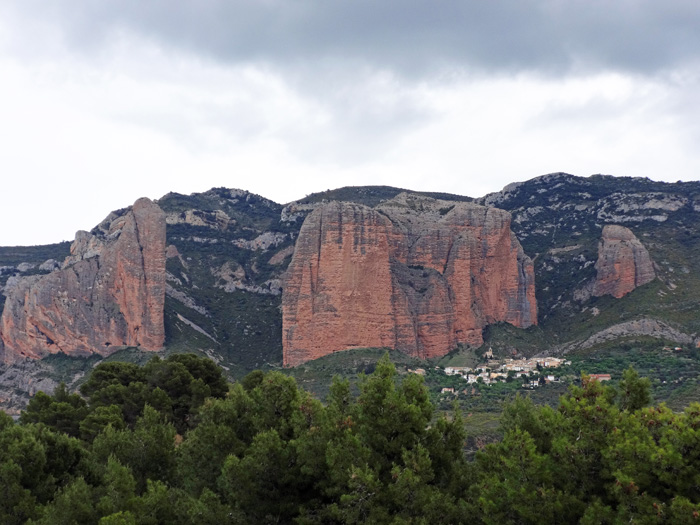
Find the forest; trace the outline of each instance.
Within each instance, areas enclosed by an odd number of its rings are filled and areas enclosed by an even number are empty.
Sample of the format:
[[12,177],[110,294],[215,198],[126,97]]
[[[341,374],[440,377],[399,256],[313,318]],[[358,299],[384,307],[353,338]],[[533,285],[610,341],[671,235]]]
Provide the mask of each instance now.
[[256,371],[229,385],[213,361],[191,354],[176,354],[163,359],[155,357],[142,367],[131,363],[105,362],[98,365],[76,394],[61,386],[51,395],[37,393],[16,422],[0,411],[0,524],[223,524],[276,523],[312,524],[563,523],[697,523],[700,518],[700,404],[694,403],[680,413],[652,402],[649,382],[630,367],[615,387],[582,377],[580,384],[571,386],[556,408],[535,405],[529,398],[517,395],[506,405],[501,418],[502,441],[484,446],[473,458],[464,454],[468,419],[455,411],[437,412],[420,375],[399,373],[386,355],[371,374],[361,376],[355,390],[347,380],[336,378],[322,403],[283,373]]

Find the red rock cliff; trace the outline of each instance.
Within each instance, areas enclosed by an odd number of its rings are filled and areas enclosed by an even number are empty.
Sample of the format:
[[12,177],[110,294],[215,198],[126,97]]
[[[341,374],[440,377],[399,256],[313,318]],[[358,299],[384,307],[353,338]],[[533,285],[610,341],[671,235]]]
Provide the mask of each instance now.
[[287,274],[283,297],[283,341],[285,366],[294,366],[336,351],[362,347],[391,347],[421,358],[445,355],[459,343],[481,344],[482,330],[489,323],[505,321],[523,328],[536,323],[533,265],[510,230],[510,215],[504,211],[468,203],[452,203],[402,194],[374,209],[362,205],[334,202],[318,208],[307,217],[301,230]]
[[49,274],[22,279],[8,295],[0,322],[0,339],[4,345],[4,362],[11,362],[21,357],[40,358],[52,353],[64,352],[69,355],[83,355],[91,353],[106,355],[123,346],[137,346],[149,351],[160,349],[164,342],[165,252],[165,217],[158,205],[147,199],[139,199],[131,208],[110,215],[92,233],[78,232],[69,255],[61,269]]
[[647,250],[634,234],[628,228],[617,225],[607,225],[603,227],[602,237],[599,243],[598,258],[596,265],[597,274],[593,289],[593,296],[612,295],[617,298],[622,297],[636,288],[651,281],[656,277],[652,262]]

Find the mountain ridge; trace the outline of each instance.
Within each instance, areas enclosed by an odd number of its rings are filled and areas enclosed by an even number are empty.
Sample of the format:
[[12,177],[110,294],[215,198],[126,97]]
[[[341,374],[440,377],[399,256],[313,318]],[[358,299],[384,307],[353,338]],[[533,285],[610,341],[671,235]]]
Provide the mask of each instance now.
[[[647,179],[602,175],[579,177],[561,172],[507,185],[500,191],[478,198],[447,194],[448,200],[498,207],[512,214],[511,228],[527,255],[533,260],[538,310],[538,327],[520,331],[514,340],[496,327],[485,332],[485,341],[497,354],[571,351],[602,333],[614,338],[643,334],[688,345],[697,345],[700,322],[695,314],[700,308],[700,182],[665,183]],[[356,186],[316,193],[284,205],[243,190],[219,188],[189,195],[169,193],[157,201],[166,218],[166,287],[164,322],[166,351],[196,350],[216,358],[234,377],[254,368],[282,365],[281,285],[305,217],[332,197],[375,207],[403,193],[435,198],[446,194],[408,191],[386,186]],[[628,229],[648,251],[656,278],[618,298],[592,295],[604,226],[615,225]],[[56,267],[47,260],[22,260],[22,253],[59,253],[66,245],[52,245],[34,250],[14,249],[0,247],[5,264],[0,269],[0,294],[22,277],[49,273]]]

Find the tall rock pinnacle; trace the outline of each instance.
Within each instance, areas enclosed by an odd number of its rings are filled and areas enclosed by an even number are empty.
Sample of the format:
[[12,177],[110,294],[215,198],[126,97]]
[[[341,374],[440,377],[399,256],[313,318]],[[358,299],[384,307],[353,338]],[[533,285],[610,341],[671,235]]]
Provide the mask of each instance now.
[[108,354],[120,347],[136,346],[146,350],[159,350],[164,343],[165,251],[165,216],[157,204],[143,197],[130,208],[111,214],[91,232],[79,232],[61,269],[46,275],[23,278],[9,294],[0,321],[0,338],[5,347],[3,361],[10,362],[22,357],[40,358],[60,351],[69,355]]
[[597,275],[592,292],[594,296],[612,295],[617,298],[622,297],[636,288],[651,281],[656,277],[652,261],[647,250],[630,229],[617,225],[605,225],[603,230],[598,250],[598,259],[595,266]]

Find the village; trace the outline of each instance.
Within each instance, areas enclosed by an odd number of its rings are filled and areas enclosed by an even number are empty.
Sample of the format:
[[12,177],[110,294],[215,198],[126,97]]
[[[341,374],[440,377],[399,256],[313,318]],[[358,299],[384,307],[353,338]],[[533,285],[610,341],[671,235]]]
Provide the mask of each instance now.
[[[509,382],[517,379],[522,381],[522,387],[532,389],[549,383],[558,382],[560,378],[551,370],[567,365],[571,365],[571,361],[554,357],[540,357],[513,359],[514,358],[495,359],[491,348],[482,356],[486,361],[473,367],[461,366],[450,366],[443,368],[435,367],[448,376],[459,376],[465,380],[468,385],[476,383],[487,385],[502,382]],[[592,374],[591,377],[599,381],[605,381],[611,379],[609,374]],[[455,393],[455,387],[443,387],[441,393]],[[408,371],[425,376],[425,370],[419,368]]]

